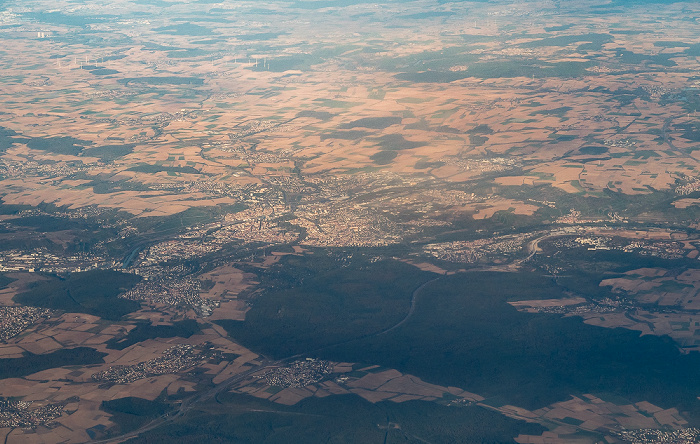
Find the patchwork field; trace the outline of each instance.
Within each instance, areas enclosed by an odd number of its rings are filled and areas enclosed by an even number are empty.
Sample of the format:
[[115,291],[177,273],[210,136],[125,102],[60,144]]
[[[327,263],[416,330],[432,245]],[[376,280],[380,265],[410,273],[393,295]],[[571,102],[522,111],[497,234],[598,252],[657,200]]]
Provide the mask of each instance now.
[[646,442],[700,439],[700,406],[694,369],[700,348],[700,144],[697,3],[682,1],[583,0],[578,2],[522,1],[216,1],[144,0],[90,1],[0,0],[0,409],[0,435],[7,442],[165,441],[175,436],[234,442],[370,442],[500,442],[541,443]]

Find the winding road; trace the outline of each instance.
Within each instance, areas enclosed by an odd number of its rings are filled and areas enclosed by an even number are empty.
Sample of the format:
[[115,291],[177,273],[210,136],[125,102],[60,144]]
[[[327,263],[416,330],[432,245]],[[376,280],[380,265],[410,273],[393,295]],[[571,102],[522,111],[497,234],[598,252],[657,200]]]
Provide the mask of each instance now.
[[229,389],[236,384],[242,381],[252,374],[269,367],[279,366],[304,356],[312,354],[321,350],[356,341],[385,334],[399,327],[409,320],[414,314],[419,294],[427,285],[443,277],[439,276],[422,284],[413,291],[410,308],[405,317],[392,326],[380,331],[325,346],[318,349],[274,361],[269,359],[263,359],[260,366],[256,366],[237,374],[209,389],[198,393],[189,398],[184,400],[176,411],[167,413],[157,418],[140,428],[119,436],[93,442],[105,444],[122,442],[138,436],[184,416],[190,410],[197,404],[214,398],[221,393]]
[[[262,359],[260,366],[256,366],[237,374],[209,389],[200,392],[182,402],[177,410],[163,415],[150,422],[144,426],[123,435],[95,442],[104,444],[122,442],[128,439],[133,438],[182,417],[197,404],[211,399],[247,378],[252,374],[260,371],[265,368],[279,366],[304,356],[308,356],[319,351],[359,340],[386,334],[399,328],[412,318],[416,310],[418,299],[422,291],[430,284],[444,277],[441,275],[425,282],[416,288],[412,293],[411,304],[407,313],[399,322],[381,331],[364,335],[321,347],[317,349],[278,360]],[[528,256],[511,264],[511,268],[529,260],[538,252],[540,242],[545,239],[559,236],[564,233],[550,232],[528,242],[527,247]],[[493,271],[510,271],[497,266]],[[478,269],[473,271],[484,271],[484,269]]]
[[412,296],[411,305],[409,310],[405,317],[395,325],[377,333],[372,336],[377,336],[385,334],[390,332],[398,328],[406,322],[411,318],[415,311],[416,306],[419,293],[429,284],[438,280],[443,276],[440,276],[424,283],[417,288],[413,291]]
[[262,365],[251,368],[241,373],[237,374],[215,386],[205,391],[200,392],[190,398],[184,400],[176,411],[167,413],[161,416],[138,429],[122,435],[104,440],[92,441],[96,443],[115,443],[122,442],[128,439],[137,437],[143,433],[147,432],[183,416],[193,407],[198,403],[211,399],[252,374],[265,368],[282,364],[287,360],[285,359],[278,361],[263,361]]
[[531,241],[527,243],[528,256],[520,261],[519,263],[525,262],[529,260],[534,257],[537,252],[539,248],[539,242],[545,239],[561,235],[558,233],[549,233]]

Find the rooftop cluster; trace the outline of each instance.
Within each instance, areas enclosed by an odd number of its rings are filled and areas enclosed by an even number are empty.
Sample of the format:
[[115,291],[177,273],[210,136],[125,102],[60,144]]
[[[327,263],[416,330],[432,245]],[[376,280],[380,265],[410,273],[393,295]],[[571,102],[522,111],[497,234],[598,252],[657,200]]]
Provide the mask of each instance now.
[[633,444],[692,444],[700,442],[700,429],[694,428],[688,428],[680,430],[668,431],[653,429],[646,429],[630,430],[619,432],[618,436],[622,439]]
[[28,428],[49,424],[62,415],[64,406],[60,404],[50,404],[33,408],[33,404],[29,402],[4,398],[0,398],[0,428],[13,428],[17,427]]
[[92,379],[97,382],[127,383],[153,376],[177,373],[187,368],[193,367],[202,361],[202,355],[196,350],[194,346],[185,344],[179,344],[168,349],[163,352],[163,356],[127,366],[115,366],[111,367],[106,370],[91,375]]
[[51,317],[52,313],[51,310],[27,306],[0,306],[0,340],[5,341],[18,335],[35,323],[43,319]]
[[301,360],[293,362],[289,366],[276,368],[269,371],[260,376],[268,385],[280,387],[304,387],[319,382],[333,371],[333,364],[327,361],[308,358],[305,360]]

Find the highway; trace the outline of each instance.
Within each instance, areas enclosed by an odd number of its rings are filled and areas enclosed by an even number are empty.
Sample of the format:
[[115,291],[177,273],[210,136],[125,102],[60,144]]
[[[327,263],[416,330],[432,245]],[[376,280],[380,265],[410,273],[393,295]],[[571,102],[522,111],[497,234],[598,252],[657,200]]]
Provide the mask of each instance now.
[[[324,346],[317,349],[278,360],[263,358],[260,366],[256,366],[237,374],[209,389],[202,391],[183,401],[176,411],[167,413],[139,428],[121,436],[94,442],[103,443],[115,443],[122,442],[140,435],[182,417],[196,405],[214,398],[244,380],[252,374],[265,368],[279,366],[305,356],[309,356],[322,350],[366,338],[378,336],[389,333],[403,325],[414,315],[419,297],[424,288],[443,277],[439,276],[423,283],[413,291],[409,310],[401,320],[392,326],[377,332],[371,333],[337,343]],[[482,268],[469,271],[514,271],[517,266],[535,256],[539,249],[539,243],[546,239],[563,235],[559,231],[545,234],[528,242],[526,246],[528,254],[525,258],[514,262],[506,267],[500,266]]]
[[253,367],[243,372],[239,373],[209,389],[198,393],[189,398],[184,400],[176,411],[167,413],[141,427],[126,434],[104,440],[93,441],[97,443],[119,443],[138,436],[143,433],[147,432],[183,416],[193,407],[198,403],[212,399],[222,392],[228,390],[234,385],[242,381],[252,374],[266,368],[284,364],[289,358],[276,361],[263,360],[262,365]]
[[278,360],[263,358],[260,365],[256,366],[237,374],[209,389],[200,392],[184,400],[176,410],[167,413],[139,428],[123,435],[94,442],[106,444],[123,442],[182,417],[197,404],[207,401],[228,390],[251,375],[266,368],[280,366],[305,356],[308,356],[321,350],[363,339],[387,333],[399,327],[410,319],[414,312],[419,294],[427,285],[440,279],[442,275],[422,284],[412,292],[411,305],[408,312],[404,318],[394,325],[381,331],[365,335],[325,346],[318,349],[294,355]]
[[528,256],[520,261],[519,263],[525,262],[531,259],[536,254],[539,249],[539,242],[545,239],[557,236],[559,235],[559,233],[553,234],[554,233],[549,233],[545,235],[528,242],[527,246]]
[[411,318],[415,311],[418,296],[421,291],[429,284],[436,281],[442,277],[438,277],[424,283],[414,290],[412,294],[411,306],[408,312],[404,318],[396,324],[386,329],[375,334],[374,336],[377,336],[388,333],[393,330],[401,326]]

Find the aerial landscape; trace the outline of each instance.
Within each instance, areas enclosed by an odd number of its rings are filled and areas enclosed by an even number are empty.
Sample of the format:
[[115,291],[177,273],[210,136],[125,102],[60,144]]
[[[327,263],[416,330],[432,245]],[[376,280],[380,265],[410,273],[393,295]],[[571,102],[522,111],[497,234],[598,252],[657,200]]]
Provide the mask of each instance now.
[[522,443],[700,443],[700,115],[700,4],[692,1],[657,0],[250,0],[0,0],[0,440],[6,443]]

